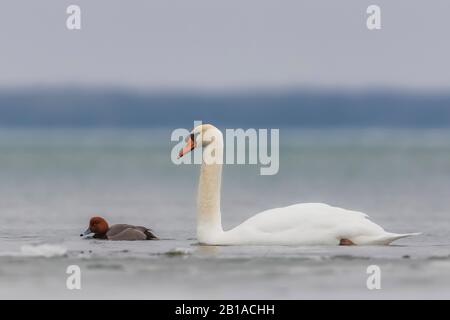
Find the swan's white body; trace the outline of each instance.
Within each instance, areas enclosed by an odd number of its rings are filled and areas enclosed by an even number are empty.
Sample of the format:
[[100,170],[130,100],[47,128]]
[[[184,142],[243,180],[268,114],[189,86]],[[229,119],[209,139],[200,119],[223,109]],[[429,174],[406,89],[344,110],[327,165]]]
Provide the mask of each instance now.
[[260,213],[252,217],[230,231],[225,232],[218,227],[215,232],[199,232],[198,236],[200,243],[215,245],[339,245],[342,239],[346,239],[357,245],[386,245],[397,239],[405,237],[413,234],[395,234],[384,231],[382,227],[370,221],[365,214],[319,203],[304,203],[281,208],[272,209]]
[[[345,239],[356,245],[386,245],[397,239],[417,234],[398,234],[386,232],[383,228],[369,220],[366,214],[318,203],[312,203],[296,204],[291,206],[264,211],[252,217],[230,231],[223,231],[221,219],[220,204],[220,196],[222,167],[221,163],[206,164],[204,160],[201,170],[198,198],[198,215],[197,236],[200,243],[210,245],[339,245]],[[204,135],[207,130],[208,135],[214,137],[211,142],[206,144],[203,153],[216,155],[216,159],[223,159],[223,136],[218,129],[210,125],[203,125],[193,130],[199,130]]]

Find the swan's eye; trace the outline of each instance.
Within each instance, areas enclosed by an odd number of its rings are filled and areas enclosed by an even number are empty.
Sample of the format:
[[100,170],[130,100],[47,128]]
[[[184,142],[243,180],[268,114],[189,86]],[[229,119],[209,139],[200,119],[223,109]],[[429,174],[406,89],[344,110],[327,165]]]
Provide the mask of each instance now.
[[190,140],[195,141],[196,134],[194,133],[190,133],[187,137],[186,135],[185,142],[189,142]]

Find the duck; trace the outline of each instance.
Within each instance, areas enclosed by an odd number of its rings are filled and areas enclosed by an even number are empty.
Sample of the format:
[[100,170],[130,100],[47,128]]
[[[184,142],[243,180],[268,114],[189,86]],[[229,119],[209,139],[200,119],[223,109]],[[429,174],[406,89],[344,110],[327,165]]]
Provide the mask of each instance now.
[[158,237],[154,234],[152,230],[148,228],[140,226],[135,226],[127,224],[117,224],[110,226],[106,220],[102,217],[92,217],[90,220],[89,226],[85,232],[79,235],[82,237],[87,236],[93,234],[93,239],[99,239],[117,241],[127,241],[150,240],[158,240]]
[[385,231],[382,227],[370,220],[368,215],[364,213],[345,209],[322,203],[301,203],[279,208],[270,209],[255,215],[229,231],[224,231],[222,226],[221,205],[221,185],[224,141],[221,131],[211,124],[201,124],[193,129],[185,139],[186,143],[177,155],[179,159],[197,148],[201,148],[202,156],[197,201],[197,239],[200,244],[207,245],[257,245],[308,246],[312,245],[335,246],[389,245],[395,240],[421,234],[417,233],[398,234]]

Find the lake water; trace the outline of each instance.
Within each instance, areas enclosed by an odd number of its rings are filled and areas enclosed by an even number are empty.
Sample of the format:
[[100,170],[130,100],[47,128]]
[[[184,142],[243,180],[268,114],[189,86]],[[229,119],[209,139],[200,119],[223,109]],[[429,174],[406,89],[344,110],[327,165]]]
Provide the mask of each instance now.
[[[194,165],[175,166],[170,160],[170,152],[174,144],[170,140],[171,129],[125,129],[0,129],[0,298],[219,298],[230,299],[253,298],[291,299],[306,298],[450,298],[450,130],[322,129],[301,130],[281,129],[280,172],[274,176],[261,176],[257,165],[228,165],[224,167],[222,209],[224,229],[229,229],[262,210],[302,202],[322,202],[367,213],[373,220],[392,232],[424,232],[421,236],[401,240],[389,247],[210,247],[197,245],[195,238],[195,204],[199,167]],[[86,229],[89,219],[93,215],[102,215],[111,223],[128,223],[149,226],[164,240],[143,242],[110,242],[80,239],[79,234]],[[82,291],[66,290],[66,267],[75,264],[82,269]],[[369,291],[366,286],[366,268],[374,263],[382,269],[382,290]]]

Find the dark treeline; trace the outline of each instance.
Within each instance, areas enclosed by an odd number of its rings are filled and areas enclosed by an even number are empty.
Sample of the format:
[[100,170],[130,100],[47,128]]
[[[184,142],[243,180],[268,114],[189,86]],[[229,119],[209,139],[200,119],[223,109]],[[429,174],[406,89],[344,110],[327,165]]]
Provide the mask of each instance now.
[[121,127],[186,126],[196,120],[235,127],[266,127],[289,126],[301,127],[342,126],[421,127],[450,127],[450,94],[426,94],[386,92],[364,92],[366,93],[302,91],[266,92],[262,91],[220,94],[198,93],[140,93],[124,90],[87,90],[79,89],[15,90],[0,90],[0,126],[96,126]]

